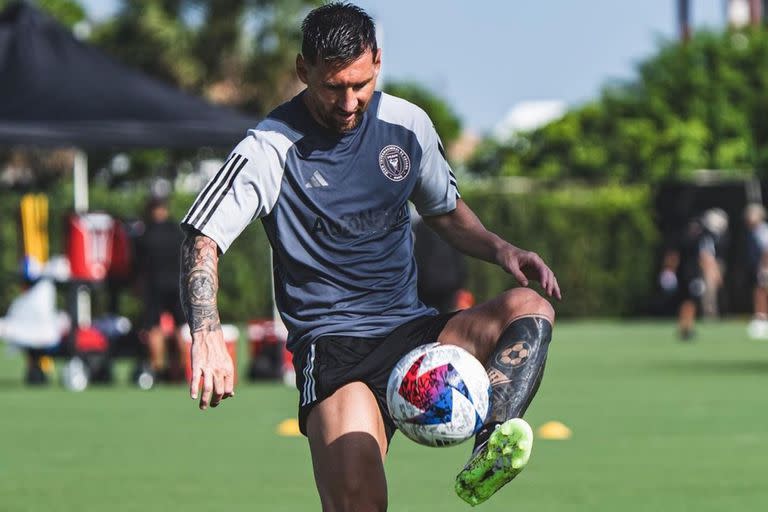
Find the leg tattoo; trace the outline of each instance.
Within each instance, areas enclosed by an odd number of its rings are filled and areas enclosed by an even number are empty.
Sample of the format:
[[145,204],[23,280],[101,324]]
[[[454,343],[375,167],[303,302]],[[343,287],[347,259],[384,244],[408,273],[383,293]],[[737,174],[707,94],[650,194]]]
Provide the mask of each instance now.
[[547,319],[539,316],[527,316],[515,320],[504,330],[486,367],[491,383],[491,410],[487,422],[476,436],[474,449],[467,464],[457,475],[455,489],[459,497],[474,506],[485,501],[520,473],[527,464],[532,450],[533,434],[529,424],[521,418],[536,392],[541,381],[551,337],[552,325]]
[[491,384],[491,410],[485,426],[478,434],[476,444],[482,443],[493,431],[496,425],[512,418],[522,417],[538,389],[542,378],[552,333],[552,325],[546,318],[538,316],[527,316],[513,321],[502,334],[486,367]]

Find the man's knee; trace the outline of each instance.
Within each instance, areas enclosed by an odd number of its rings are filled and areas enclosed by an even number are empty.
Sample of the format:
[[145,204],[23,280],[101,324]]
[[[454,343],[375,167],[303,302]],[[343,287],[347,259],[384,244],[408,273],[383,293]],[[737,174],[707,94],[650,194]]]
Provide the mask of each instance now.
[[535,291],[529,288],[522,287],[506,291],[501,295],[502,313],[506,318],[507,323],[512,321],[519,317],[535,315],[547,318],[551,324],[554,324],[555,314],[553,307],[548,301]]

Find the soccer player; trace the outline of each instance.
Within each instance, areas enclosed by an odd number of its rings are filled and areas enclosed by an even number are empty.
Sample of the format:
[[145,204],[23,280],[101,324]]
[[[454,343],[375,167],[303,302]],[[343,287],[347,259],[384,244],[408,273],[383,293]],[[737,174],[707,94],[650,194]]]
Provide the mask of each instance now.
[[[171,314],[174,320],[175,332],[176,353],[180,354],[183,341],[182,328],[185,322],[184,315],[178,293],[180,251],[183,235],[179,228],[178,223],[171,219],[167,199],[160,197],[152,197],[147,201],[145,230],[137,240],[136,247],[137,273],[142,286],[144,314],[144,328],[147,334],[147,344],[150,368],[153,375],[158,378],[163,371],[169,370],[168,377],[172,377],[170,369],[177,366],[166,360],[166,336],[161,326],[161,317],[163,313]],[[180,361],[180,368],[184,368],[184,361]]]
[[[468,462],[457,476],[456,492],[471,504],[481,503],[519,473],[529,458],[532,440],[531,428],[521,418],[541,382],[555,315],[549,302],[526,286],[537,279],[547,295],[561,298],[555,275],[538,255],[514,246],[487,230],[461,198],[440,141],[426,113],[406,101],[374,90],[382,61],[371,18],[358,7],[345,3],[329,3],[310,12],[302,23],[303,41],[295,69],[307,89],[272,112],[237,145],[218,174],[204,188],[182,222],[188,236],[183,245],[181,291],[193,338],[191,395],[204,410],[233,395],[233,368],[222,338],[216,302],[218,259],[252,220],[260,218],[273,248],[276,303],[289,330],[289,345],[296,366],[300,429],[308,438],[321,504],[325,511],[381,511],[388,506],[383,462],[395,427],[387,411],[385,394],[388,374],[402,356],[417,346],[435,341],[462,346],[486,365],[492,385],[492,410]],[[522,285],[474,308],[442,316],[418,301],[408,201],[437,233],[464,253],[499,265]],[[202,394],[197,384],[203,378]]]
[[765,220],[766,215],[765,208],[760,203],[751,203],[745,208],[744,219],[748,232],[748,259],[750,280],[753,285],[752,291],[754,316],[748,327],[748,333],[751,338],[758,339],[768,339],[768,224]]
[[708,288],[716,290],[722,285],[723,279],[717,257],[718,239],[724,236],[727,229],[727,214],[718,208],[708,210],[701,215],[691,218],[687,224],[676,248],[666,252],[663,260],[660,281],[663,288],[669,291],[676,291],[680,302],[678,312],[678,333],[681,340],[690,340],[695,336],[694,327],[697,311]]

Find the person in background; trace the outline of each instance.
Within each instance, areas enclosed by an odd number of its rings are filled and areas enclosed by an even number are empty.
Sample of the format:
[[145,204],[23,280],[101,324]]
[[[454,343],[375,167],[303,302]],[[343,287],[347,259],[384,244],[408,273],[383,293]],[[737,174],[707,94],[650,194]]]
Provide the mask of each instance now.
[[678,311],[678,334],[682,340],[690,340],[694,335],[694,323],[703,298],[708,287],[713,288],[715,292],[722,286],[722,272],[717,259],[717,250],[718,240],[726,234],[728,223],[727,215],[720,209],[710,209],[700,216],[692,218],[688,223],[676,247],[665,254],[660,277],[661,288],[669,292],[677,292],[680,303]]
[[[160,375],[170,365],[166,360],[166,334],[161,326],[161,317],[163,313],[171,314],[174,321],[177,353],[181,355],[182,328],[186,323],[179,296],[180,256],[180,247],[184,237],[178,223],[171,219],[166,199],[162,197],[151,197],[147,204],[146,209],[145,230],[136,241],[137,273],[142,292],[144,309],[143,327],[146,331],[146,336],[150,369],[155,376]],[[179,368],[185,367],[182,361]]]
[[761,204],[753,203],[746,206],[744,214],[744,219],[748,232],[747,238],[748,248],[748,273],[752,287],[753,303],[753,318],[747,329],[750,337],[754,339],[768,339],[768,224],[765,220],[766,216],[766,210]]
[[419,298],[428,306],[433,307],[442,313],[446,313],[462,309],[458,303],[467,275],[467,265],[463,254],[443,240],[438,234],[427,225],[418,213],[413,211],[414,253],[417,270],[417,289]]
[[701,302],[701,313],[702,317],[710,319],[719,317],[719,304],[720,292],[723,286],[719,276],[724,276],[726,268],[725,257],[727,253],[728,239],[728,224],[729,218],[726,212],[720,208],[712,208],[705,211],[702,217],[702,225],[714,243],[715,253],[715,259],[720,273],[705,273],[703,277],[705,281],[705,287]]

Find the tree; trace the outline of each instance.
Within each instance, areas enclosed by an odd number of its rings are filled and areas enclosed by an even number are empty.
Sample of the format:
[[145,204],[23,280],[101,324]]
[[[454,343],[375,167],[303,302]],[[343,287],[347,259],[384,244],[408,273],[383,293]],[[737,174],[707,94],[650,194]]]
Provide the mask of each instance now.
[[[219,104],[227,105],[257,117],[263,117],[273,108],[298,92],[300,87],[294,68],[295,56],[299,50],[301,38],[300,27],[301,20],[308,10],[320,4],[320,0],[122,0],[117,16],[97,27],[91,41],[124,63],[131,65],[148,74]],[[189,158],[188,152],[152,151],[131,151],[131,171],[120,178],[124,182],[159,174],[174,177],[176,164],[158,167],[160,163]],[[96,164],[106,164],[110,155],[97,155]]]
[[768,58],[768,32],[760,28],[745,31],[705,32],[697,33],[685,44],[670,42],[663,46],[656,55],[639,66],[637,79],[630,82],[606,87],[598,99],[574,109],[560,119],[532,132],[519,134],[505,142],[486,141],[477,156],[469,165],[470,170],[479,174],[523,175],[545,178],[572,178],[594,182],[652,182],[673,178],[685,178],[699,168],[720,169],[736,174],[768,174],[768,97],[764,94],[768,83],[768,72],[764,64]]
[[123,0],[117,17],[98,27],[94,35],[94,42],[124,62],[135,66],[150,74],[195,93],[202,94],[215,102],[229,105],[262,117],[276,105],[295,94],[299,88],[294,69],[294,60],[300,46],[300,21],[309,9],[320,4],[321,0],[145,0],[141,2]]
[[[52,16],[65,25],[71,28],[79,22],[86,20],[86,13],[79,1],[75,0],[37,0],[34,4],[39,8]],[[11,4],[18,0],[0,0],[0,10]]]
[[430,117],[443,143],[447,147],[457,140],[461,133],[461,120],[448,103],[418,83],[410,82],[389,82],[384,85],[383,91],[411,102],[423,109]]

